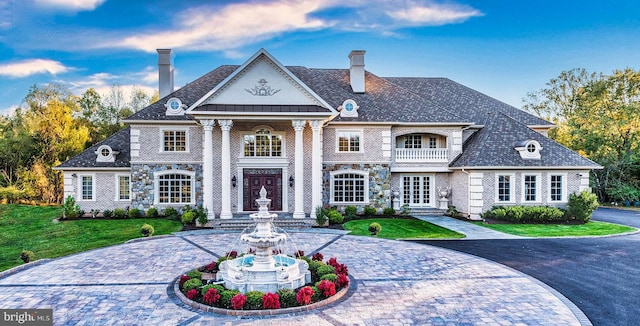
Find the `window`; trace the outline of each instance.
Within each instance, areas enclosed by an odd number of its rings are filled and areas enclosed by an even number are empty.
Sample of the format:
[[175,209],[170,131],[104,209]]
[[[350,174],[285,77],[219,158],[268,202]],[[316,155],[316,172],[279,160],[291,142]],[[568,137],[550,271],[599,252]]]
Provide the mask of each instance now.
[[430,137],[429,140],[429,148],[437,148],[437,139],[434,137]]
[[188,152],[187,134],[187,130],[163,130],[163,152]]
[[409,135],[405,136],[405,141],[404,148],[421,148],[422,146],[422,139],[421,135]]
[[497,202],[512,202],[512,193],[511,189],[512,181],[512,175],[498,175],[496,184],[497,188]]
[[270,130],[266,129],[258,129],[255,134],[249,135],[245,135],[243,139],[244,145],[244,157],[279,157],[283,156],[283,136],[281,135],[272,134]]
[[193,190],[193,176],[186,174],[181,174],[176,173],[172,174],[166,174],[158,176],[158,189],[157,191],[158,195],[157,202],[161,204],[192,204],[194,191]]
[[126,201],[130,200],[130,176],[128,175],[117,175],[116,201],[117,200],[122,201]]
[[335,173],[331,175],[332,181],[331,198],[333,203],[368,203],[368,174],[357,171],[349,172],[345,173],[340,171],[342,173]]
[[523,191],[524,201],[529,202],[534,202],[538,201],[538,189],[537,182],[538,176],[536,175],[526,175],[524,176]]
[[412,207],[430,207],[432,200],[432,176],[420,175],[407,175],[402,177],[402,182],[403,186],[402,191],[402,204],[408,204]]
[[566,174],[554,174],[549,176],[549,201],[554,202],[567,202],[566,194],[567,190],[566,189]]
[[362,132],[358,131],[338,131],[337,133],[338,147],[337,145],[338,152],[361,152],[361,144]]
[[84,175],[80,176],[80,181],[81,199],[84,200],[94,200],[94,184],[93,179],[95,178],[91,175]]

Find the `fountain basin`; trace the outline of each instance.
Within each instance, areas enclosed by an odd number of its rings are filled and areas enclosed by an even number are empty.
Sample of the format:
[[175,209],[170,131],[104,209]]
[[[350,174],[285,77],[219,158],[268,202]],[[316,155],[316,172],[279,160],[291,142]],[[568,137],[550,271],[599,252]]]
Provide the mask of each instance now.
[[256,256],[249,254],[244,256],[222,262],[219,267],[220,271],[216,275],[216,281],[224,281],[224,286],[228,289],[234,289],[244,293],[251,291],[260,291],[264,293],[274,293],[279,289],[285,288],[293,290],[311,282],[311,274],[308,269],[308,265],[306,261],[300,260],[284,255],[275,255],[271,257],[269,266],[256,263]]

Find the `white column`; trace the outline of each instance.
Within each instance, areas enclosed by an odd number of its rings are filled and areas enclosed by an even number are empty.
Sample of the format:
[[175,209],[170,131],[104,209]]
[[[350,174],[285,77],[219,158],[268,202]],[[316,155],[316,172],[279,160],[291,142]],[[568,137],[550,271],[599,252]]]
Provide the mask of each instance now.
[[322,158],[321,137],[320,132],[324,121],[316,120],[312,120],[310,123],[313,132],[312,145],[312,207],[311,215],[315,214],[315,209],[322,206]]
[[293,125],[295,132],[295,206],[293,216],[293,218],[305,218],[304,205],[304,162],[303,139],[303,131],[306,124],[306,120],[293,120]]
[[203,205],[207,210],[209,220],[215,218],[215,215],[213,209],[213,196],[214,192],[213,187],[213,129],[215,125],[215,120],[202,120],[201,123],[203,127],[204,131],[203,165]]
[[229,133],[233,124],[233,120],[217,120],[222,130],[221,159],[221,193],[222,207],[220,217],[222,219],[228,219],[232,218],[230,197],[231,187],[230,158],[230,137]]

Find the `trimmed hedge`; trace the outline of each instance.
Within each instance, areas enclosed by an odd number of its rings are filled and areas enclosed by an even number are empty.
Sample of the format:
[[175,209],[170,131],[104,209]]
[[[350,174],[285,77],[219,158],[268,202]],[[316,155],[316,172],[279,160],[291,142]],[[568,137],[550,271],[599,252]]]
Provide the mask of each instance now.
[[514,223],[558,223],[566,221],[565,212],[559,208],[546,206],[494,206],[482,215],[483,218],[489,218],[506,221]]

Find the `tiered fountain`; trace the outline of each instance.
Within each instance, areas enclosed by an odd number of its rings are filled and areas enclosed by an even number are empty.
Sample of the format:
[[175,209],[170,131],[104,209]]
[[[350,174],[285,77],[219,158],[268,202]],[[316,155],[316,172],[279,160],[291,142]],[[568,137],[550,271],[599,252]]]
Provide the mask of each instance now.
[[240,236],[242,241],[255,249],[255,253],[242,256],[232,260],[227,260],[221,263],[216,277],[217,281],[223,281],[226,289],[236,289],[243,293],[251,291],[260,291],[264,293],[270,292],[274,293],[281,288],[295,289],[312,281],[307,262],[281,254],[273,254],[273,248],[277,248],[286,240],[287,236],[274,230],[272,223],[277,214],[270,214],[267,207],[272,200],[266,198],[266,190],[263,186],[260,193],[260,198],[256,200],[259,206],[258,212],[249,215],[256,224],[254,232]]

